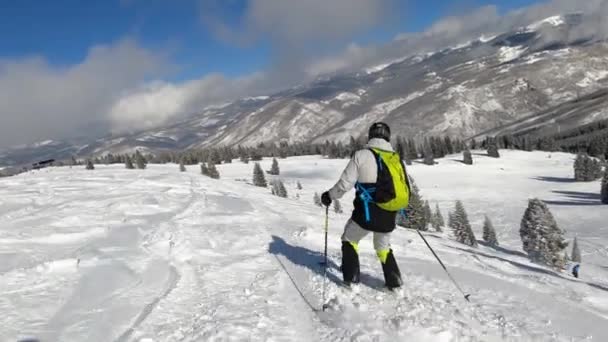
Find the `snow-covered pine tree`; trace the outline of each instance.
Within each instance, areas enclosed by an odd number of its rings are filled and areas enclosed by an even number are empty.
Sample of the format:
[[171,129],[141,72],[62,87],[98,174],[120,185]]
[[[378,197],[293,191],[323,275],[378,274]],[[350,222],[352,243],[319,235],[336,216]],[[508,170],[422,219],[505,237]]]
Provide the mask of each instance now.
[[488,141],[488,151],[487,149],[488,156],[489,156],[493,158],[500,158],[500,155],[498,149],[498,145],[495,139],[490,139],[492,140]]
[[87,159],[86,164],[86,169],[89,170],[94,170],[95,168],[93,162],[89,159]]
[[313,198],[313,200],[314,204],[321,207],[323,206],[322,203],[320,196],[316,191]]
[[573,242],[573,244],[572,255],[571,260],[575,262],[580,263],[582,262],[582,258],[578,243],[576,236]]
[[463,153],[463,160],[464,164],[469,165],[473,165],[473,160],[472,155],[470,150],[466,149]]
[[279,175],[280,173],[280,171],[277,159],[275,158],[273,158],[272,165],[270,170],[268,173],[271,175]]
[[337,199],[333,201],[334,209],[335,213],[336,213],[340,214],[344,212],[343,211],[340,201]]
[[442,215],[439,207],[437,203],[436,206],[436,210],[434,214],[433,215],[433,222],[432,220],[433,227],[436,231],[441,232],[442,232],[442,227],[446,226],[445,225],[444,219]]
[[215,179],[219,179],[220,177],[219,171],[217,169],[215,164],[213,163],[209,163],[207,168],[208,170],[208,176],[211,178]]
[[279,197],[286,198],[288,197],[288,194],[286,188],[284,184],[281,180],[278,180],[277,190],[277,194]]
[[297,181],[297,188],[298,190],[302,190],[303,188],[300,182],[301,181]]
[[495,230],[491,221],[487,215],[485,217],[483,229],[483,240],[489,244],[491,246],[497,246],[499,245],[496,234]]
[[604,176],[602,181],[601,190],[601,200],[603,204],[608,204],[608,168],[607,168],[604,173]]
[[425,200],[424,205],[424,210],[425,220],[427,224],[432,224],[433,214],[429,203],[428,200]]
[[564,267],[565,263],[563,257],[563,253],[568,244],[564,238],[564,231],[559,228],[554,218],[546,204],[538,199],[531,199],[522,219],[520,227],[520,234],[522,241],[524,250],[532,261],[540,263],[560,269]]
[[452,229],[457,241],[472,247],[477,247],[478,245],[476,238],[469,222],[467,213],[462,202],[459,199],[456,203],[454,212],[452,214],[452,223],[450,227]]
[[267,183],[265,178],[264,173],[259,163],[255,163],[253,173],[253,182],[255,186],[262,187],[267,187]]
[[147,161],[139,151],[140,150],[136,150],[135,157],[135,162],[138,169],[145,169],[147,165]]
[[406,210],[406,218],[404,219],[402,215],[398,215],[397,220],[397,224],[404,227],[408,229],[413,229],[417,230],[424,231],[428,230],[428,223],[426,219],[425,208],[425,204],[419,192],[419,190],[413,178],[410,177],[410,198],[408,207]]
[[129,155],[126,155],[125,158],[125,165],[126,169],[133,169],[135,168],[131,159]]
[[186,172],[186,166],[185,168],[183,157],[180,161],[179,168],[180,172]]
[[587,179],[586,172],[585,161],[585,157],[584,155],[579,153],[576,158],[574,162],[573,169],[574,167],[574,177],[576,181],[581,181],[579,182],[585,181],[586,177]]

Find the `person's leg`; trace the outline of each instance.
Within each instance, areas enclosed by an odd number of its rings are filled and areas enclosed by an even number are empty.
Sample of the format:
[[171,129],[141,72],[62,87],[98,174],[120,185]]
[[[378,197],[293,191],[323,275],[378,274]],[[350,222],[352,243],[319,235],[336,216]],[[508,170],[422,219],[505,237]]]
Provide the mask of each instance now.
[[400,287],[402,284],[401,274],[390,245],[390,233],[374,233],[374,247],[377,253],[377,255],[382,265],[386,286],[390,289]]
[[351,220],[349,220],[346,224],[342,238],[342,263],[341,270],[343,274],[343,279],[345,283],[358,283],[360,279],[360,268],[358,254],[358,244],[369,232],[360,227],[358,224]]

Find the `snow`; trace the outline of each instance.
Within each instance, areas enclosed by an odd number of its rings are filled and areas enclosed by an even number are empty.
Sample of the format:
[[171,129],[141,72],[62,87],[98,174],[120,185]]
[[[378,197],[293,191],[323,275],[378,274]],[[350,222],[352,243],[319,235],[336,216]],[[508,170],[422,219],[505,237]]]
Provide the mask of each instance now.
[[527,49],[527,47],[521,46],[518,46],[514,47],[501,47],[498,54],[499,54],[498,58],[501,63],[506,63],[514,60],[520,57]]
[[44,141],[38,142],[31,145],[31,147],[35,148],[40,147],[47,146],[52,144],[55,142],[52,140],[46,140]]
[[496,35],[488,36],[482,35],[479,39],[479,40],[481,43],[485,43],[489,42],[493,40],[498,36]]
[[553,26],[555,27],[560,26],[566,23],[565,19],[560,15],[556,15],[558,16],[553,16],[542,20],[532,24],[527,27],[528,30],[535,31],[542,27],[546,25]]
[[[44,341],[223,341],[227,340],[286,341],[600,341],[608,340],[608,268],[608,228],[604,206],[598,205],[599,182],[571,183],[573,155],[560,153],[501,151],[502,159],[491,159],[474,150],[475,166],[462,165],[459,156],[448,156],[432,167],[414,163],[408,170],[433,208],[437,202],[446,218],[456,199],[463,200],[476,236],[480,238],[485,213],[493,220],[501,248],[470,248],[453,241],[449,233],[424,233],[462,288],[471,293],[471,305],[465,302],[415,232],[399,229],[393,235],[392,243],[406,283],[401,292],[392,295],[378,290],[384,279],[369,237],[360,244],[362,283],[351,292],[339,288],[340,236],[355,194],[349,193],[342,201],[346,214],[330,213],[329,228],[328,311],[316,314],[307,306],[320,307],[324,272],[319,265],[324,245],[323,210],[312,204],[313,193],[323,191],[335,183],[347,161],[308,156],[280,160],[281,178],[285,183],[290,197],[283,200],[249,184],[253,165],[238,163],[217,166],[223,179],[213,180],[200,175],[198,166],[187,166],[188,172],[179,173],[177,165],[151,165],[145,170],[126,170],[120,165],[98,165],[93,172],[74,167],[50,168],[0,180],[0,309],[2,313],[1,341],[13,341],[32,336]],[[545,200],[570,241],[577,235],[583,257],[580,279],[531,263],[522,253],[518,224],[531,196]],[[270,169],[271,160],[264,159],[262,169]],[[299,180],[305,190],[295,189]]]
[[264,101],[269,99],[271,97],[267,96],[258,96],[254,97],[246,97],[242,100],[247,101]]
[[373,66],[365,69],[365,72],[368,74],[376,73],[385,69],[393,63],[384,63],[382,64]]
[[350,92],[344,92],[339,94],[330,100],[322,101],[322,103],[327,104],[329,104],[334,101],[338,101],[342,102],[341,108],[345,108],[358,104],[361,100],[361,96]]
[[585,88],[597,83],[597,81],[604,79],[608,76],[608,71],[604,70],[594,70],[592,71],[587,71],[585,72],[585,76],[582,80],[575,84],[577,85],[577,86]]

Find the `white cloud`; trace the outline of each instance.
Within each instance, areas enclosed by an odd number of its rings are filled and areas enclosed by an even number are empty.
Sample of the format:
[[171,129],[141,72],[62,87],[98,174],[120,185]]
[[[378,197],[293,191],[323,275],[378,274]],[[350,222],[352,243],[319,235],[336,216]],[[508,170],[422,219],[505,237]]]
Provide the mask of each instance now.
[[[157,127],[171,120],[190,114],[198,112],[205,106],[257,93],[253,88],[264,83],[264,74],[255,74],[237,79],[228,79],[218,74],[213,74],[202,79],[189,81],[179,84],[158,81],[149,83],[136,89],[132,89],[113,104],[109,112],[112,131],[118,133],[129,131],[135,131]],[[262,93],[262,88],[258,87],[258,91]]]
[[371,28],[388,19],[393,0],[255,0],[248,0],[246,4],[246,10],[240,23],[232,28],[221,20],[221,7],[226,3],[222,0],[201,0],[203,20],[221,37],[228,40],[241,42],[254,40],[262,37],[271,39],[276,43],[294,46],[308,42],[332,41],[337,39],[350,38],[352,34]]
[[[136,86],[149,75],[157,75],[164,70],[165,64],[162,57],[140,47],[134,41],[126,39],[111,45],[101,45],[91,48],[83,62],[69,67],[53,66],[39,56],[17,61],[0,60],[0,146],[16,145],[49,138],[96,134],[107,131],[106,122],[103,117],[113,100],[124,90]],[[81,131],[86,126],[91,127],[91,123],[98,123],[95,132]]]

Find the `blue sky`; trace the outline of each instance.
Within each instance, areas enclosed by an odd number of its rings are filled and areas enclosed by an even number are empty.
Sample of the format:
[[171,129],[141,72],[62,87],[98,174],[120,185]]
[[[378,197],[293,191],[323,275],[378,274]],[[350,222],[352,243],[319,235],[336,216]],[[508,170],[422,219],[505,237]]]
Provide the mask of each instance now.
[[[221,40],[202,22],[202,1],[124,0],[93,0],[89,1],[73,0],[38,1],[33,0],[3,0],[0,4],[0,59],[17,59],[27,56],[43,56],[50,64],[59,66],[73,64],[83,60],[91,46],[98,44],[108,44],[127,36],[132,37],[148,49],[169,51],[170,61],[179,68],[172,77],[176,79],[186,79],[198,77],[211,72],[219,72],[232,77],[250,73],[267,67],[272,61],[273,42],[263,38],[244,46]],[[443,16],[462,14],[473,8],[494,3],[480,0],[463,1],[429,0],[398,1],[397,6],[398,18],[357,33],[349,40],[363,45],[390,41],[397,33],[421,31]],[[246,8],[247,1],[225,0],[213,15],[236,27]],[[529,0],[510,0],[497,3],[501,12],[528,5],[535,1]]]
[[[353,70],[394,60],[412,53],[441,48],[479,37],[483,34],[499,33],[563,11],[577,10],[575,4],[592,2],[565,0],[556,0],[515,13],[511,10],[536,4],[531,0],[487,1],[481,0],[51,0],[0,0],[0,148],[50,139],[58,139],[82,135],[84,130],[94,135],[138,131],[159,127],[194,113],[211,104],[225,103],[239,97],[266,95],[287,87],[308,82],[323,74]],[[411,39],[395,41],[397,36]],[[593,0],[597,7],[601,0]]]

